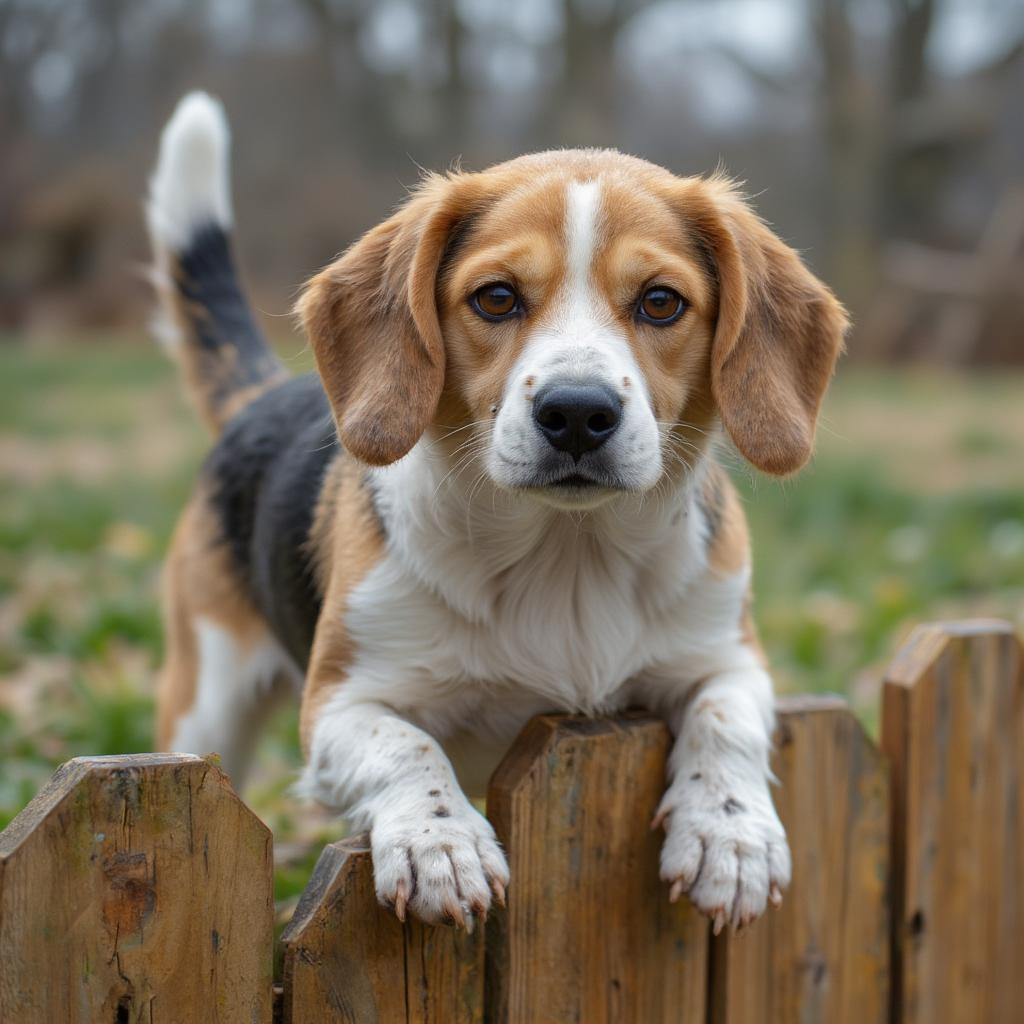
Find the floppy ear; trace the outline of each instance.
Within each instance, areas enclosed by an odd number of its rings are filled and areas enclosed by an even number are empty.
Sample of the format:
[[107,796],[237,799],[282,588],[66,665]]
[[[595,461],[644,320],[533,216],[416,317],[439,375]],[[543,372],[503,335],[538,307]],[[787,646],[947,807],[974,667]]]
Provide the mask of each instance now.
[[436,301],[437,276],[451,233],[477,192],[469,175],[429,176],[400,211],[357,241],[344,254],[309,282],[296,308],[313,347],[317,366],[332,406],[342,445],[361,461],[377,466],[392,463],[410,451],[434,417],[444,383],[445,354]]
[[723,422],[738,450],[758,470],[783,476],[802,467],[811,456],[819,409],[843,343],[848,321],[845,311],[829,289],[808,271],[797,254],[784,243],[752,212],[733,184],[721,178],[688,181],[687,215],[692,219],[717,271],[719,294],[718,318],[711,353],[711,389]]

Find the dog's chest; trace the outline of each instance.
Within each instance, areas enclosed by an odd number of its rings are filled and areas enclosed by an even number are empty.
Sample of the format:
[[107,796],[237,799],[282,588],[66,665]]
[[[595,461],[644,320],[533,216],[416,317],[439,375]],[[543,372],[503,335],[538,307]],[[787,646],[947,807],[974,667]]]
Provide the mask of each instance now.
[[602,536],[567,530],[545,534],[523,556],[497,564],[483,552],[441,542],[429,549],[419,548],[415,560],[394,549],[352,596],[347,626],[364,663],[382,683],[401,688],[417,706],[460,705],[459,718],[471,713],[494,719],[493,731],[501,733],[529,714],[548,709],[596,713],[616,710],[628,700],[625,684],[677,646],[682,635],[675,627],[691,599],[692,543],[684,531],[657,550],[637,553]]
[[614,708],[620,686],[642,666],[653,626],[650,609],[642,591],[644,571],[621,554],[583,544],[514,566],[493,582],[494,597],[477,620],[456,622],[462,616],[452,611],[452,656],[461,662],[464,675],[471,678],[510,683],[527,691],[539,692],[566,709],[591,713]]

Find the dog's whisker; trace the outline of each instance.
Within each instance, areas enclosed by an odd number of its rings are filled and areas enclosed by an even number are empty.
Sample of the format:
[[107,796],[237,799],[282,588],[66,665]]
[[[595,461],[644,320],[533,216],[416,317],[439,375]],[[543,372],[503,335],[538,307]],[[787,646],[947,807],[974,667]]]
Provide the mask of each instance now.
[[471,450],[460,458],[456,463],[444,476],[434,489],[433,496],[435,498],[444,484],[451,478],[453,478],[453,482],[458,480],[459,475],[477,458],[483,453],[481,451]]
[[453,436],[467,430],[487,426],[490,421],[484,420],[476,420],[455,428],[449,428],[444,425],[438,425],[447,431],[436,439],[440,442],[444,441]]

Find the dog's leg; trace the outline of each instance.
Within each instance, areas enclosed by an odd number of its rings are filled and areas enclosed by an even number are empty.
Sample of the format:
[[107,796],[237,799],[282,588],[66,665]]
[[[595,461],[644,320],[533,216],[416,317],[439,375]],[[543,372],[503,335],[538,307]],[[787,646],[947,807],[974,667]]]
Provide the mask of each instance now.
[[199,754],[217,752],[235,788],[241,791],[261,727],[291,690],[280,648],[267,634],[257,640],[240,638],[215,621],[201,618],[194,623],[198,661],[193,703],[174,723],[167,745],[170,750]]
[[709,677],[686,704],[679,707],[670,722],[677,738],[669,760],[669,784],[655,821],[664,824],[666,835],[661,857],[661,876],[671,884],[670,896],[674,901],[685,891],[698,909],[714,919],[716,935],[727,922],[739,929],[763,912],[768,901],[777,905],[790,879],[790,855],[785,835],[769,793],[770,772],[768,760],[774,717],[771,679],[762,667],[752,664]]
[[343,685],[319,709],[311,736],[309,760],[301,786],[307,794],[345,814],[357,828],[369,828],[378,899],[404,920],[407,907],[424,921],[465,923],[469,915],[485,915],[493,897],[502,904],[509,877],[507,865],[490,824],[472,805],[459,786],[452,767],[437,740],[384,705],[348,699]]
[[205,502],[197,497],[187,506],[175,534],[165,567],[163,605],[167,651],[157,691],[156,741],[160,749],[199,754],[218,753],[235,786],[239,791],[261,726],[296,680],[297,671],[271,636],[267,624],[246,595]]

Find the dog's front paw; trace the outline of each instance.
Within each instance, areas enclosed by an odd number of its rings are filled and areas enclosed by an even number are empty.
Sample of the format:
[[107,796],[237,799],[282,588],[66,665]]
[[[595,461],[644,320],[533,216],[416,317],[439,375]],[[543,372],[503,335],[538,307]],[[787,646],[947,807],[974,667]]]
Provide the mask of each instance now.
[[686,892],[696,908],[713,919],[716,936],[728,922],[738,931],[763,913],[769,901],[777,907],[790,880],[790,855],[785,833],[768,796],[711,798],[709,793],[691,793],[678,799],[668,792],[654,822],[664,824],[666,835],[661,855],[661,879],[671,884],[670,899],[674,902]]
[[466,801],[460,801],[460,806],[439,805],[426,809],[379,815],[373,823],[371,841],[376,893],[381,903],[392,908],[400,920],[405,920],[407,908],[424,922],[454,924],[470,927],[474,917],[485,917],[493,899],[503,906],[509,875],[506,860],[489,823]]

